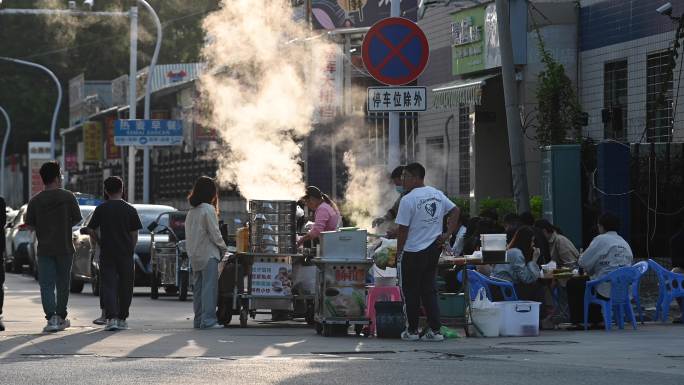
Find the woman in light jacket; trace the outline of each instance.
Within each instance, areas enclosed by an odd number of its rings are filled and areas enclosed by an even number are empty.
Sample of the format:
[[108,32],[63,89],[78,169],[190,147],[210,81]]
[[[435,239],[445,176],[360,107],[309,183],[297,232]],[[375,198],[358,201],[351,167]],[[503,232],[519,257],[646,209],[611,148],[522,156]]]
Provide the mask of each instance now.
[[492,275],[497,278],[506,280],[514,284],[517,293],[519,298],[524,300],[543,301],[544,297],[543,286],[537,282],[541,275],[539,267],[536,262],[539,256],[539,250],[534,248],[534,232],[532,228],[528,226],[524,226],[518,229],[509,245],[506,253],[508,263],[495,265]]
[[188,212],[185,223],[187,252],[190,260],[193,274],[193,289],[194,327],[204,329],[218,327],[216,314],[218,283],[218,264],[227,249],[220,232],[218,220],[218,191],[215,181],[211,178],[204,176],[198,178],[188,198],[189,203],[192,207]]

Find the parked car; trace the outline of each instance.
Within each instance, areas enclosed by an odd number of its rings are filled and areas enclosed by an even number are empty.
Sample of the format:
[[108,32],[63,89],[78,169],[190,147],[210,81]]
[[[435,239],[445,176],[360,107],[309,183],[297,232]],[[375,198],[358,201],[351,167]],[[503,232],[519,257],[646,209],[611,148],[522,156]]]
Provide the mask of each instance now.
[[37,273],[37,267],[35,263],[35,232],[28,227],[24,221],[27,205],[23,205],[18,211],[16,215],[13,219],[7,226],[5,233],[6,241],[6,257],[5,261],[6,265],[6,270],[16,273],[22,273],[24,265],[28,265],[35,274]]
[[[83,283],[91,282],[93,295],[99,295],[99,247],[92,247],[89,236],[81,233],[81,228],[86,227],[93,216],[92,212],[83,222],[80,227],[74,229],[73,240],[76,251],[72,268],[72,283],[71,288],[72,292],[80,292],[83,288]],[[133,258],[135,263],[135,286],[150,286],[152,273],[151,258],[151,236],[148,228],[162,213],[176,211],[173,207],[161,205],[152,205],[134,204],[144,228],[139,231],[138,241]],[[156,241],[168,241],[168,235],[155,235]],[[173,290],[169,289],[169,293],[176,294]]]

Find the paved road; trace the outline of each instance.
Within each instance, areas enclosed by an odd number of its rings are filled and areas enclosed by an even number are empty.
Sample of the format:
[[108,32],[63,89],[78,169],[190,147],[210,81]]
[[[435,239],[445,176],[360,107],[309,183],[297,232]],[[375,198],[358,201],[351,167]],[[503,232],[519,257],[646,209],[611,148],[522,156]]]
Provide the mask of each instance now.
[[37,284],[28,276],[8,275],[5,309],[6,331],[0,334],[0,384],[252,384],[483,384],[619,384],[623,385],[651,383],[663,385],[684,383],[684,328],[677,325],[646,324],[637,330],[577,332],[553,331],[536,338],[459,339],[439,343],[405,343],[401,341],[357,338],[325,338],[317,336],[310,328],[295,322],[283,324],[252,320],[248,329],[232,328],[199,331],[191,328],[191,305],[167,297],[153,302],[140,290],[134,301],[130,322],[131,330],[107,333],[89,322],[99,314],[97,298],[89,294],[72,295],[70,302],[71,328],[62,333],[48,335],[40,333],[43,323]]

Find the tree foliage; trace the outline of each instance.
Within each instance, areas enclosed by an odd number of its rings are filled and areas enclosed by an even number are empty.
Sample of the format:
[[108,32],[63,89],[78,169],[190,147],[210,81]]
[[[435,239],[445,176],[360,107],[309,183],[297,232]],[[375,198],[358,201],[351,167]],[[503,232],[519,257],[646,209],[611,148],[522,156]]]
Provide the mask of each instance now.
[[544,68],[538,75],[539,81],[536,96],[538,101],[537,112],[537,140],[541,146],[560,144],[571,142],[575,142],[581,138],[581,108],[570,78],[566,75],[564,66],[556,61],[548,51],[545,46],[538,27],[535,26],[538,39],[538,48]]
[[[18,58],[42,64],[52,70],[60,80],[64,93],[58,122],[61,129],[68,126],[68,80],[84,72],[86,80],[110,80],[129,72],[129,18],[119,18],[10,15],[0,15],[0,56]],[[28,140],[48,140],[50,126],[57,92],[51,79],[39,70],[15,64],[0,61],[0,103],[9,113],[13,126],[8,153],[25,153]],[[164,37],[158,64],[190,62],[199,61],[204,35],[201,22],[208,12],[218,8],[219,0],[149,0],[150,5],[155,9],[163,25]],[[156,28],[151,17],[143,7],[139,5],[138,69],[149,65],[156,39]],[[1,8],[51,8],[66,9],[67,0],[4,0]],[[136,0],[96,0],[93,11],[124,11],[136,4]]]

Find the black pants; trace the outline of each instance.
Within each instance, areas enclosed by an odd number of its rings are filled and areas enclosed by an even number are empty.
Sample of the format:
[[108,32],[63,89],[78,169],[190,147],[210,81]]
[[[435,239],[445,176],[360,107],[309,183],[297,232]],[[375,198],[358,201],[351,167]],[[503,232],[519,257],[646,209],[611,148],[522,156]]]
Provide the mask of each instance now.
[[419,252],[404,252],[401,258],[399,269],[401,276],[401,286],[404,299],[406,316],[409,330],[413,332],[418,331],[419,321],[419,316],[421,301],[425,311],[429,327],[434,331],[439,331],[441,326],[436,287],[436,276],[439,257],[441,253],[441,246],[436,241],[428,248]]
[[100,257],[100,264],[101,290],[100,294],[107,319],[120,319],[124,320],[128,318],[133,293],[134,281],[134,263],[133,258],[129,257],[117,258],[106,258]]
[[[570,321],[574,324],[583,324],[584,320],[584,296],[586,284],[589,278],[573,278],[568,280],[567,286],[568,305],[570,314]],[[602,322],[602,317],[601,306],[597,304],[591,304],[589,307],[589,322],[594,324]]]

